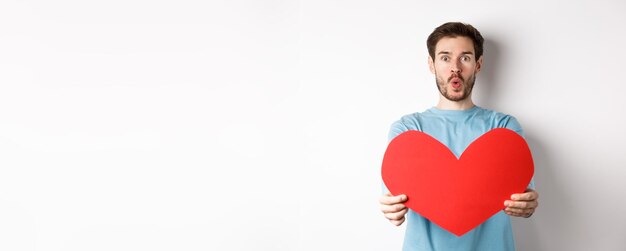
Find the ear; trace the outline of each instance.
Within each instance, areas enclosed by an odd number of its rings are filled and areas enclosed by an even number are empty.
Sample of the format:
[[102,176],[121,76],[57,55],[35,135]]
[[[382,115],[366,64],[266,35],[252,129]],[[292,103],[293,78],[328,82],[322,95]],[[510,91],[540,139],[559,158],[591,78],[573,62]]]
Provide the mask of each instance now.
[[481,54],[481,57],[477,60],[476,65],[476,71],[475,71],[476,73],[480,72],[482,65],[483,61],[483,57]]
[[428,58],[428,62],[429,68],[431,72],[431,73],[435,74],[435,71],[434,62],[432,58],[432,57],[429,56]]

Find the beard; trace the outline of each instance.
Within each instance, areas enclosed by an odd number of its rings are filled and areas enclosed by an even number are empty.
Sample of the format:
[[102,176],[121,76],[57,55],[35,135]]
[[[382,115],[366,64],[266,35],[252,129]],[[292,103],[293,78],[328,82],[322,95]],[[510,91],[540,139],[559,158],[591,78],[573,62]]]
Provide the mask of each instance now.
[[[462,76],[458,75],[453,75],[449,77],[447,81],[440,79],[438,75],[435,73],[436,79],[436,84],[441,94],[447,99],[455,102],[464,100],[469,97],[473,89],[475,81],[475,75],[470,76],[467,82]],[[462,95],[458,96],[452,96],[448,91],[447,86],[451,85],[450,81],[453,77],[457,77],[457,78],[461,79],[461,85],[459,89],[463,91]]]

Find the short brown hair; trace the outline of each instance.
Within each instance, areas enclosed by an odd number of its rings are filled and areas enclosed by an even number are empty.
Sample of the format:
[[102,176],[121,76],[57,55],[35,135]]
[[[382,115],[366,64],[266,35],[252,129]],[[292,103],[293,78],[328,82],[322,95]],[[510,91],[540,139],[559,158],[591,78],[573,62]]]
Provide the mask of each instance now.
[[472,40],[473,42],[475,53],[475,60],[477,60],[482,56],[483,52],[483,46],[484,40],[482,36],[479,31],[470,24],[466,24],[459,22],[448,22],[436,28],[429,36],[427,40],[427,46],[429,54],[434,61],[435,57],[435,48],[440,39],[447,37],[466,37]]

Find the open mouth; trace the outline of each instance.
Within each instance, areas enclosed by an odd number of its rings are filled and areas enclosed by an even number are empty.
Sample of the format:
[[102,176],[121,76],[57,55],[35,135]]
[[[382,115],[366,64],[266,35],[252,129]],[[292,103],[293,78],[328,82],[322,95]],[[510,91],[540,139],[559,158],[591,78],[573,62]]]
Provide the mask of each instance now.
[[452,87],[456,89],[457,89],[461,87],[462,81],[460,78],[456,77],[453,78],[449,81]]

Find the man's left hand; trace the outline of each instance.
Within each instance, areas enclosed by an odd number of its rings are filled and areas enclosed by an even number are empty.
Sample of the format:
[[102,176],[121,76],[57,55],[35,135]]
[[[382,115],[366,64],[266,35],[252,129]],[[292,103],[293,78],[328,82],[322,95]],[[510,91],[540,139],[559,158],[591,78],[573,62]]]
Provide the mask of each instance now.
[[531,189],[527,189],[524,193],[515,194],[511,195],[511,200],[505,200],[504,204],[506,208],[504,209],[505,213],[512,216],[523,217],[527,218],[531,216],[534,212],[538,205],[538,194],[535,190]]

